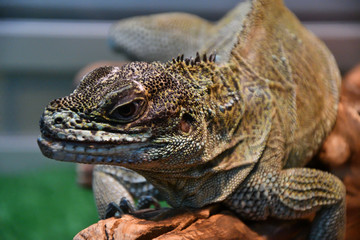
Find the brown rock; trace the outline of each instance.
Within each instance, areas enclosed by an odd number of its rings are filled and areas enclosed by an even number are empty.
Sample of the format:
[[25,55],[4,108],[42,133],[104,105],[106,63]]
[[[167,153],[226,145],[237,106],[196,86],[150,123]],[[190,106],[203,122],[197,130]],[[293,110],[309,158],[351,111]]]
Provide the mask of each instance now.
[[179,209],[148,210],[141,212],[137,212],[134,216],[130,215],[125,215],[121,218],[111,218],[100,221],[83,230],[74,237],[74,240],[111,239],[117,240],[118,239],[168,239],[172,240],[219,239],[266,240],[286,240],[290,239],[295,240],[302,240],[306,238],[310,228],[310,221],[304,220],[283,221],[271,219],[266,221],[258,222],[251,222],[246,225],[232,213],[223,209],[218,205],[214,205],[197,210]]
[[[178,209],[158,210],[149,210],[145,212],[135,214],[135,216],[125,215],[120,219],[112,218],[102,220],[77,234],[74,238],[75,240],[110,239],[168,239],[175,240],[180,239],[184,240],[203,239],[232,239],[255,240],[276,239],[280,240],[285,239],[305,239],[308,230],[309,222],[303,221],[281,221],[277,220],[273,221],[266,221],[253,228],[262,228],[261,232],[262,236],[253,231],[234,215],[231,212],[223,210],[218,206],[213,205],[199,210]],[[275,226],[281,222],[282,228]]]
[[326,140],[320,153],[320,159],[329,166],[331,171],[344,181],[347,192],[346,198],[347,202],[347,214],[346,239],[358,239],[360,235],[360,64],[344,77],[341,92],[341,98],[339,106],[337,121],[333,131]]

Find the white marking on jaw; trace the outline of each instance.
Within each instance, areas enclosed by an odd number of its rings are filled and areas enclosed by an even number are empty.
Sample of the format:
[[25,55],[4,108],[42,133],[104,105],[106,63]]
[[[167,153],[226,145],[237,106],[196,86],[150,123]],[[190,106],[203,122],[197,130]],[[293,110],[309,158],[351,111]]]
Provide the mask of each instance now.
[[105,133],[102,137],[102,140],[105,141],[112,141],[112,140],[111,136],[110,136],[106,134]]
[[79,134],[79,135],[76,136],[77,140],[80,141],[84,141],[85,140],[84,136],[83,136]]
[[67,134],[67,139],[75,141],[76,139],[77,141],[77,136],[75,135],[69,134],[68,136]]
[[126,136],[125,139],[125,140],[129,142],[133,142],[134,140],[134,138],[130,136]]
[[81,130],[81,132],[80,130],[78,134],[81,135],[86,138],[87,137],[88,138],[92,137],[92,135],[90,131],[86,130]]
[[103,141],[103,137],[99,136],[100,135],[95,135],[93,139],[93,140],[98,142]]
[[88,130],[70,129],[66,129],[62,132],[57,132],[56,128],[51,129],[55,132],[57,137],[64,140],[69,140],[80,141],[80,142],[88,140],[90,141],[101,142],[122,142],[124,141],[132,143],[139,142],[145,142],[151,134],[139,134],[139,136],[132,136],[125,134],[114,133],[102,131],[97,131],[94,133]]

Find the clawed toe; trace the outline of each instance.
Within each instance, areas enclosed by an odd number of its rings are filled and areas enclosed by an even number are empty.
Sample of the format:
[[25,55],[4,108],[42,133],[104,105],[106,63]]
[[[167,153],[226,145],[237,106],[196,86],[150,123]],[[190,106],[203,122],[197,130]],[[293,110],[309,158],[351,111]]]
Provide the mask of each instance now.
[[113,202],[109,203],[106,210],[105,216],[104,218],[106,219],[111,217],[115,217],[120,218],[125,214],[130,214],[134,212],[135,212],[135,210],[131,203],[124,197],[120,200],[120,202],[121,203],[117,204]]

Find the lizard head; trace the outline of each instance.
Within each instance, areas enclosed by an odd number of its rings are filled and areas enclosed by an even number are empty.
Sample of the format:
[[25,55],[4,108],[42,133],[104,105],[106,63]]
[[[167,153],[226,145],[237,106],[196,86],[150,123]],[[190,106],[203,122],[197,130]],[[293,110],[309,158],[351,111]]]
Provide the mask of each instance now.
[[[202,87],[184,76],[168,69],[175,68],[173,64],[134,62],[120,67],[102,67],[94,70],[86,75],[76,89],[68,96],[53,100],[45,109],[40,121],[41,135],[38,140],[39,147],[45,156],[64,161],[121,165],[125,166],[132,165],[141,166],[147,163],[160,162],[157,160],[175,161],[181,164],[177,158],[186,159],[191,159],[203,150],[206,131],[205,116],[203,108],[204,98],[206,94]],[[179,66],[184,62],[175,62]]]

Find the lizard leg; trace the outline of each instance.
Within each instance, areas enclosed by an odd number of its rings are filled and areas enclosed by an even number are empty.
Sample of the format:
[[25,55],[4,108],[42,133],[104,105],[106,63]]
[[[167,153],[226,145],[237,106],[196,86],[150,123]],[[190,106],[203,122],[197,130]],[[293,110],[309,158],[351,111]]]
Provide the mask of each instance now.
[[112,48],[118,51],[125,52],[136,60],[155,61],[161,61],[165,62],[181,54],[185,54],[186,57],[194,56],[195,53],[200,50],[200,46],[213,34],[212,30],[213,24],[194,15],[182,13],[163,13],[148,16],[136,17],[122,20],[112,26],[110,30],[109,41]]
[[[144,196],[151,196],[159,198],[157,199],[162,199],[157,189],[147,181],[144,177],[133,171],[122,167],[103,165],[95,165],[93,173],[93,190],[98,212],[100,218],[105,218],[105,216],[114,216],[116,212],[122,213],[116,210],[121,208],[121,199],[125,198],[129,203],[128,205],[134,206],[134,198],[140,199]],[[156,201],[151,202],[156,208]],[[115,204],[120,201],[120,205]]]
[[[118,201],[124,197],[130,201],[130,203],[134,204],[134,200],[132,196],[126,187],[113,175],[108,172],[104,171],[101,166],[95,166],[93,173],[93,186],[94,196],[98,212],[99,218],[103,219],[109,216],[114,216],[116,211],[114,207],[110,209],[111,205],[115,206]],[[112,215],[110,211],[114,212]]]
[[303,168],[294,168],[280,171],[271,171],[261,170],[248,178],[239,189],[226,199],[225,204],[244,218],[255,220],[265,219],[270,216],[282,219],[295,219],[305,217],[314,212],[316,212],[309,238],[310,239],[343,239],[345,228],[345,187],[339,179],[332,175],[318,170]]

